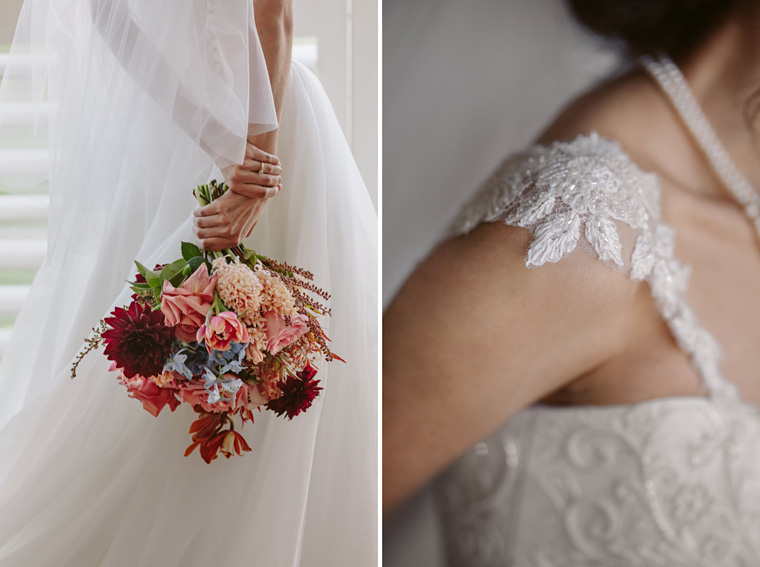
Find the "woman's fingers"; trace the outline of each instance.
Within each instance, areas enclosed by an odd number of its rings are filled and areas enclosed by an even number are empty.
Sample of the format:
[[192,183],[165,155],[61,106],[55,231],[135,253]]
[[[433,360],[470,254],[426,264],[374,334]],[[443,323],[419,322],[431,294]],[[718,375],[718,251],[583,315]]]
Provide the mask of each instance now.
[[246,159],[240,168],[254,172],[269,175],[281,176],[282,172],[281,166],[268,163],[252,159]]
[[223,226],[229,223],[228,217],[226,215],[218,214],[206,216],[194,216],[193,221],[195,228],[209,228],[217,226]]
[[236,180],[230,184],[231,190],[208,205],[196,208],[193,213],[193,230],[201,247],[205,250],[219,250],[235,246],[251,233],[255,225],[262,214],[268,200],[277,193],[279,187],[268,187]]
[[[219,201],[215,200],[209,204],[201,207],[198,207],[193,211],[194,217],[207,217],[221,214],[221,211]],[[226,220],[222,222],[226,222]]]
[[[218,226],[207,228],[194,228],[194,233],[199,240],[205,240],[217,238],[221,238],[230,240],[234,240],[238,236],[230,225],[225,225],[223,226]],[[238,244],[236,243],[232,245]]]
[[275,165],[279,165],[280,163],[279,159],[277,156],[270,154],[251,144],[247,143],[246,147],[245,158],[248,159],[253,159]]
[[249,183],[242,183],[230,187],[233,192],[234,192],[252,199],[269,199],[276,195],[280,189],[281,185],[273,186],[265,186]]
[[250,183],[267,187],[275,187],[281,184],[282,180],[280,176],[276,175],[267,175],[240,169],[235,174],[231,180],[233,183],[236,182]]
[[212,237],[214,238],[203,239],[199,239],[202,249],[208,251],[213,251],[222,250],[227,248],[231,248],[235,246],[240,243],[228,238]]

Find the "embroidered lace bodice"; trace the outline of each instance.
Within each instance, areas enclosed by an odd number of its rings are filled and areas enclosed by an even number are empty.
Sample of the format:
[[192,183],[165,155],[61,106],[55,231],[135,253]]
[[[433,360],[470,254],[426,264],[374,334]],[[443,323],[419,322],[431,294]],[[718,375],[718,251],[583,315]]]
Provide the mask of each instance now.
[[661,398],[633,404],[605,406],[531,406],[521,411],[492,436],[475,445],[436,480],[436,490],[451,567],[746,567],[760,565],[760,414],[720,372],[721,347],[701,325],[685,297],[690,270],[674,257],[674,231],[660,217],[658,177],[640,170],[616,143],[593,134],[546,146],[537,146],[507,160],[455,220],[451,234],[465,234],[482,222],[503,222],[529,229],[533,236],[525,260],[528,268],[559,261],[581,246],[613,268],[648,283],[658,308],[679,346],[689,355],[709,395]]

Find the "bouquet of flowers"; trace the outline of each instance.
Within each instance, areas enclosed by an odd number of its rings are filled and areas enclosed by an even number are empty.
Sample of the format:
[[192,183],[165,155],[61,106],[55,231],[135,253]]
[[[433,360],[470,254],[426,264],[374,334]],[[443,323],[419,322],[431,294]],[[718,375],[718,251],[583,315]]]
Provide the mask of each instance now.
[[[239,416],[241,425],[254,419],[254,410],[263,408],[290,419],[307,410],[320,392],[316,364],[323,356],[326,361],[342,360],[328,348],[328,339],[316,317],[331,314],[319,299],[328,300],[330,295],[313,284],[312,273],[246,249],[243,245],[221,251],[205,252],[192,243],[181,242],[181,259],[149,269],[136,261],[138,273],[131,285],[133,292],[131,305],[117,308],[98,325],[75,360],[71,378],[85,354],[105,344],[104,352],[130,396],[142,402],[143,408],[156,417],[166,405],[173,411],[183,402],[191,405],[199,417],[191,425],[192,442],[184,454],[188,457],[198,446],[200,455],[208,464],[221,453],[226,457],[251,450],[235,426],[233,416]],[[193,192],[201,205],[206,205],[229,189],[214,182],[199,187]]]

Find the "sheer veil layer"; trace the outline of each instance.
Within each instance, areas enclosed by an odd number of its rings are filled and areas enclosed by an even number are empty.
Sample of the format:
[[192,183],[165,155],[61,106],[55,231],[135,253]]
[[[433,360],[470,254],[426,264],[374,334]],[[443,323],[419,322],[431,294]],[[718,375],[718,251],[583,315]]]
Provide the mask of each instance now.
[[180,240],[192,240],[192,187],[213,177],[222,179],[217,167],[241,160],[248,125],[261,132],[277,127],[269,84],[249,1],[177,0],[26,0],[12,51],[44,54],[49,63],[41,70],[9,66],[0,87],[1,99],[24,97],[40,104],[46,91],[50,104],[50,214],[48,254],[20,314],[0,369],[0,566],[205,566],[213,564],[317,567],[371,565],[376,562],[376,315],[376,214],[325,93],[311,72],[294,62],[282,118],[279,153],[283,164],[283,190],[270,204],[247,245],[315,272],[317,284],[331,291],[333,316],[326,324],[334,348],[348,363],[322,364],[323,394],[311,410],[290,422],[262,412],[245,432],[253,453],[207,465],[196,456],[183,458],[193,411],[183,407],[154,419],[126,394],[97,353],[84,360],[74,381],[69,379],[69,364],[91,327],[115,305],[127,303],[134,258],[151,265],[178,257]]

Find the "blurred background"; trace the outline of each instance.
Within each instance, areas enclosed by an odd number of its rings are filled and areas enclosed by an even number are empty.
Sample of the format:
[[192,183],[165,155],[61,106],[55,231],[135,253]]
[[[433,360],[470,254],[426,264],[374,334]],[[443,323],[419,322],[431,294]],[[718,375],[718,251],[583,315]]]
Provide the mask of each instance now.
[[[383,300],[386,306],[408,275],[439,238],[458,209],[507,155],[529,145],[569,100],[615,70],[618,60],[612,48],[596,41],[576,25],[563,0],[415,0],[383,0]],[[426,488],[386,520],[384,528],[384,566],[389,567],[441,567],[445,564],[433,502]]]
[[[377,206],[378,150],[378,4],[377,0],[295,0],[295,32],[293,57],[316,73],[329,96],[372,198]],[[45,136],[41,136],[42,146],[32,146],[26,141],[33,126],[31,106],[20,101],[0,103],[0,115],[12,118],[6,125],[13,130],[0,145],[0,359],[7,343],[11,328],[27,294],[31,283],[46,254],[46,234],[48,199],[48,183],[33,184],[29,179],[39,179],[47,167],[48,161]],[[10,58],[9,51],[23,0],[0,0],[0,81]],[[31,66],[45,64],[44,58],[21,54],[22,64]],[[47,124],[41,124],[44,133]]]

